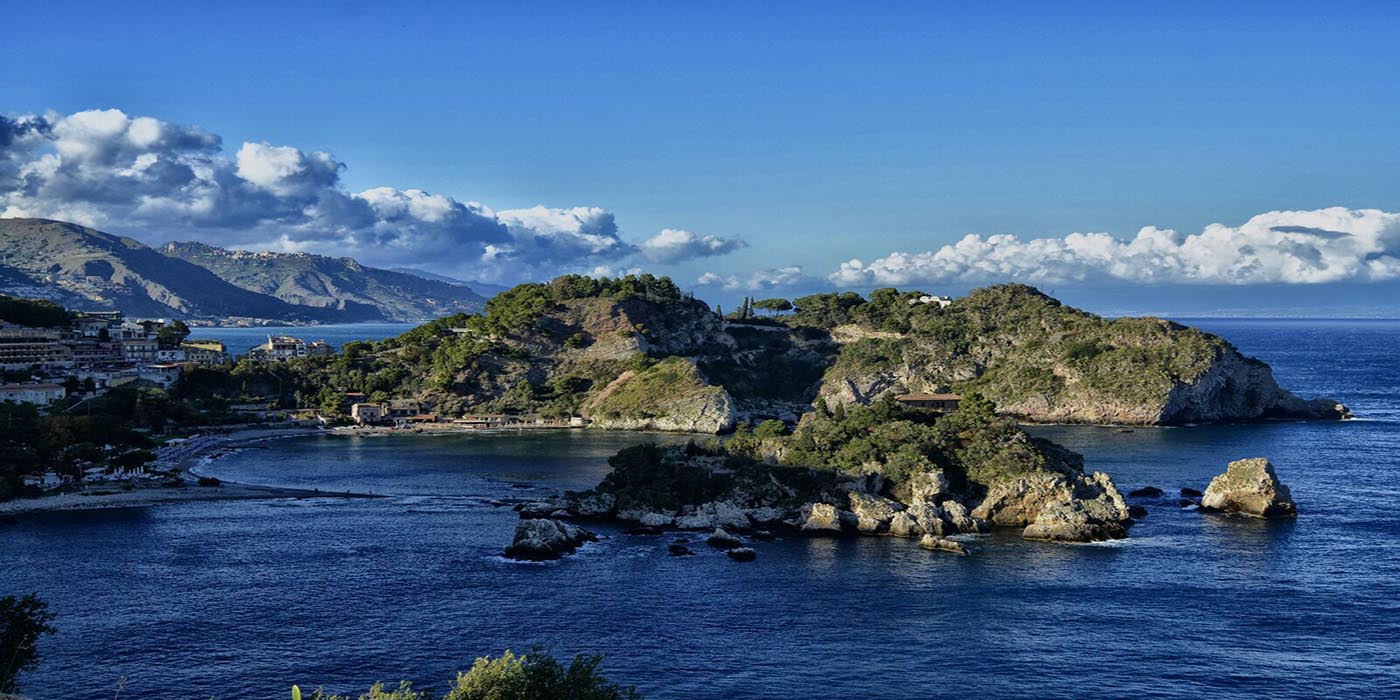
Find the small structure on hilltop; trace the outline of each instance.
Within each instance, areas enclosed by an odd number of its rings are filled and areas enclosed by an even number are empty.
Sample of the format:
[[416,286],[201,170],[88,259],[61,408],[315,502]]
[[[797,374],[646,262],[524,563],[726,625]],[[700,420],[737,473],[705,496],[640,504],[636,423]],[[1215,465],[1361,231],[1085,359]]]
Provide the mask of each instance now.
[[948,393],[910,393],[896,396],[896,400],[903,406],[914,408],[929,409],[944,412],[949,412],[957,410],[961,399],[960,395]]

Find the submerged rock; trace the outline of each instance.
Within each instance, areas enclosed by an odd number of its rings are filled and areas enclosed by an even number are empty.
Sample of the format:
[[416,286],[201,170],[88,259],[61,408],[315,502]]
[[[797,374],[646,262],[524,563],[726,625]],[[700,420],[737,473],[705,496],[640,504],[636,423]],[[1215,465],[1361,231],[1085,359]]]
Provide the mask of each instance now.
[[717,528],[705,541],[712,546],[726,549],[742,546],[742,540],[721,528]]
[[505,550],[504,555],[509,558],[521,560],[538,561],[557,559],[576,550],[579,546],[586,542],[596,541],[596,535],[572,524],[553,519],[529,518],[517,522],[512,543]]
[[965,546],[958,542],[944,537],[940,537],[933,535],[925,535],[920,539],[919,546],[922,548],[934,551],[943,551],[963,555],[969,554],[969,550]]
[[623,531],[622,534],[626,535],[641,536],[655,536],[663,534],[665,532],[659,528],[646,526],[641,526],[639,527],[631,528]]
[[1182,497],[1195,498],[1199,498],[1203,496],[1203,492],[1189,487],[1182,487],[1179,492]]
[[1289,488],[1280,482],[1271,463],[1266,458],[1252,458],[1230,462],[1226,472],[1213,479],[1202,497],[1201,508],[1207,510],[1244,514],[1259,517],[1296,517],[1296,509]]
[[748,547],[737,547],[726,551],[727,555],[736,561],[745,562],[754,561],[756,558],[756,551]]
[[1148,486],[1128,492],[1128,496],[1135,498],[1155,498],[1163,495],[1164,491],[1158,487],[1152,486]]
[[673,557],[684,556],[692,556],[696,553],[689,548],[682,544],[670,544],[668,547],[668,554]]

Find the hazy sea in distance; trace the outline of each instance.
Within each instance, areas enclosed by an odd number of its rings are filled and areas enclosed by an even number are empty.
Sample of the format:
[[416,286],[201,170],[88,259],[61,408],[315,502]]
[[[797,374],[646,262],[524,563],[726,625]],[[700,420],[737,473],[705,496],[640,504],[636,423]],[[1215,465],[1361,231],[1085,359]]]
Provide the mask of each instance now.
[[384,493],[383,499],[197,503],[142,509],[36,515],[0,528],[0,592],[36,591],[50,602],[61,632],[42,641],[42,665],[23,680],[33,698],[108,699],[125,675],[123,698],[285,698],[292,682],[355,694],[376,680],[408,679],[438,692],[476,656],[547,645],[558,655],[602,652],[605,672],[655,698],[1109,698],[1400,697],[1400,321],[1208,320],[1192,322],[1272,364],[1281,383],[1301,394],[1331,396],[1350,405],[1360,418],[1344,423],[1295,422],[1153,429],[1042,427],[1034,430],[1084,453],[1089,467],[1110,472],[1124,491],[1147,485],[1201,488],[1233,458],[1269,456],[1300,505],[1296,522],[1223,518],[1180,509],[1172,497],[1142,502],[1150,511],[1124,542],[1093,545],[1031,544],[1008,532],[974,539],[972,556],[956,557],[919,550],[912,542],[890,538],[810,539],[791,537],[756,544],[758,561],[741,565],[701,544],[695,557],[670,558],[664,550],[673,537],[634,537],[603,527],[606,539],[561,562],[533,566],[500,559],[517,516],[489,499],[592,485],[605,473],[608,454],[647,435],[592,432],[505,433],[428,437],[315,437],[271,443],[218,460],[206,471],[233,481]]

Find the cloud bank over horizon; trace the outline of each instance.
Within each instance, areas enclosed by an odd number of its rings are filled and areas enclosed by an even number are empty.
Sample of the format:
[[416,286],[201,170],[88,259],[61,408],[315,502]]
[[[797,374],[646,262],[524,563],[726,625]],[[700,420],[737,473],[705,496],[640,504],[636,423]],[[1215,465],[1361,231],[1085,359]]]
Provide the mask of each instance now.
[[746,244],[742,241],[669,228],[636,244],[623,240],[612,212],[598,207],[491,209],[486,205],[420,190],[377,187],[350,193],[340,179],[347,166],[331,153],[246,141],[229,157],[219,136],[197,126],[179,125],[109,109],[0,118],[0,216],[57,219],[136,236],[152,243],[195,237],[213,245],[256,250],[299,251],[354,257],[371,266],[407,266],[490,281],[512,282],[621,265],[635,258],[666,265],[733,252]]
[[895,252],[867,263],[857,258],[844,262],[827,280],[848,287],[897,286],[915,284],[973,284],[1003,282],[1049,283],[1218,284],[1222,285],[1309,284],[1344,282],[1382,282],[1400,279],[1400,213],[1336,207],[1309,211],[1273,211],[1255,216],[1240,226],[1213,224],[1190,236],[1150,225],[1128,241],[1103,233],[1072,233],[1062,237],[1024,240],[1015,235],[970,235],[933,251],[913,253]]

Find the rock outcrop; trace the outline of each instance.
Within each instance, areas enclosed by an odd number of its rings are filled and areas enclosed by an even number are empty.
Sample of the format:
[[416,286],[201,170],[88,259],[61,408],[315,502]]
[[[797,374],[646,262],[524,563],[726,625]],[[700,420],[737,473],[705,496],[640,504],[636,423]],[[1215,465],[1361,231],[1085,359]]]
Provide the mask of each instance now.
[[505,550],[504,554],[507,558],[532,561],[543,561],[557,559],[574,551],[583,544],[597,539],[594,534],[575,525],[555,519],[539,518],[526,518],[517,522],[512,543]]
[[645,370],[624,372],[584,406],[584,414],[592,420],[594,427],[623,430],[653,430],[718,434],[733,429],[737,421],[737,412],[734,400],[724,388],[707,384],[693,361],[674,355]]
[[1083,542],[1125,538],[1131,521],[1128,506],[1108,475],[1098,471],[1088,476],[1046,472],[1028,475],[1006,481],[992,488],[971,515],[998,525],[1024,526],[1023,538],[1067,542]]
[[1201,506],[1202,510],[1236,513],[1258,517],[1295,517],[1297,513],[1290,489],[1279,480],[1272,464],[1266,458],[1252,458],[1229,462],[1226,472],[1214,478],[1202,497]]
[[957,541],[946,538],[933,535],[924,535],[920,540],[919,545],[921,548],[935,551],[942,551],[962,555],[969,554],[969,550],[963,545]]

